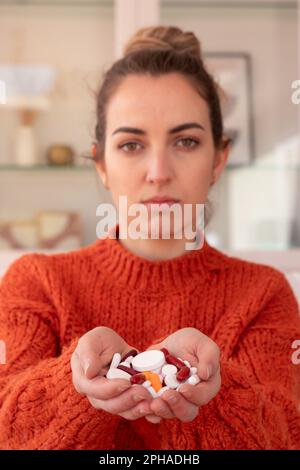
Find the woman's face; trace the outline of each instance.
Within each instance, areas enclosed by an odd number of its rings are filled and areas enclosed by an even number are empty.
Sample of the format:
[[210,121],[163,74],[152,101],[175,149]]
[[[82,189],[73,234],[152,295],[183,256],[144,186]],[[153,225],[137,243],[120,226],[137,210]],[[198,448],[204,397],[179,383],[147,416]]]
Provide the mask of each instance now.
[[[216,151],[214,144],[207,102],[198,94],[187,80],[179,72],[155,77],[144,75],[131,75],[125,78],[109,102],[107,110],[107,122],[104,160],[96,165],[101,176],[110,190],[114,204],[118,209],[119,196],[127,195],[127,206],[158,196],[168,196],[180,201],[180,205],[205,203],[213,179],[218,179],[226,163],[228,150]],[[189,123],[190,127],[181,130],[176,128]]]

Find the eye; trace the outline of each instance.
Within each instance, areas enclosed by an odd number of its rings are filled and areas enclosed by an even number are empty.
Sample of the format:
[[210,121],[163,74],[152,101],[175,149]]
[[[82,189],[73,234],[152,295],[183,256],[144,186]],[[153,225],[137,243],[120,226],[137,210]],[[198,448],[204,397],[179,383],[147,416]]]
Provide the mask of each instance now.
[[182,138],[177,141],[180,142],[189,142],[192,144],[190,145],[184,145],[183,147],[187,148],[187,149],[191,148],[190,149],[197,147],[199,143],[197,140],[189,137],[185,138]]
[[[139,145],[141,145],[136,142],[128,142],[124,144],[118,146],[118,148],[122,149],[122,150],[126,148],[124,147],[130,146],[134,146],[132,147]],[[131,151],[135,151],[135,148],[130,147],[132,148],[128,150],[124,150],[126,153],[130,153]]]

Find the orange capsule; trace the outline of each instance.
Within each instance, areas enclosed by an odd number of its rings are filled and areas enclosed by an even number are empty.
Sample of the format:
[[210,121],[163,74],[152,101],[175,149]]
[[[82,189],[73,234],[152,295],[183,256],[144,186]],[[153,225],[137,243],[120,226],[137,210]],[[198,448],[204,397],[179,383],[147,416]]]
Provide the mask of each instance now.
[[162,388],[162,384],[159,375],[150,371],[144,371],[143,374],[145,375],[146,379],[150,381],[152,386],[156,392],[160,390]]

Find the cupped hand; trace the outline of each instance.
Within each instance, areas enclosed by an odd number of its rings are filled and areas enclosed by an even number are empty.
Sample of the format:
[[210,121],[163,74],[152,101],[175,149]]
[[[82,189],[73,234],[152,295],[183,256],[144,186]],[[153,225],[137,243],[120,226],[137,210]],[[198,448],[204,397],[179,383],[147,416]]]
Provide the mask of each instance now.
[[110,413],[118,415],[130,420],[134,420],[147,415],[154,420],[158,418],[152,414],[150,407],[152,396],[146,388],[141,385],[132,385],[127,379],[107,379],[105,376],[108,370],[113,356],[116,352],[120,353],[122,358],[130,350],[135,348],[127,344],[124,339],[113,330],[106,327],[96,327],[85,334],[80,338],[71,358],[72,380],[76,391],[86,397],[94,408],[104,410]]
[[167,419],[177,418],[184,422],[193,421],[197,416],[199,411],[199,407],[205,405],[216,396],[220,389],[221,385],[220,362],[220,350],[216,343],[207,336],[194,328],[184,328],[175,332],[166,338],[161,342],[150,346],[148,350],[165,348],[173,355],[188,361],[193,366],[197,368],[197,374],[202,381],[196,385],[182,384],[178,391],[174,390],[168,390],[160,397],[154,398],[150,403],[150,408],[156,417],[151,416],[147,417],[149,421],[156,422],[162,418]]

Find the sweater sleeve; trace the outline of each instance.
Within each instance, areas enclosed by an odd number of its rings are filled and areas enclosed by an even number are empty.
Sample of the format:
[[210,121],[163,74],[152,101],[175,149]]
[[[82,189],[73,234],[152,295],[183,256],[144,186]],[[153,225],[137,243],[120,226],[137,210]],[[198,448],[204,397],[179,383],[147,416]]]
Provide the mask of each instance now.
[[73,338],[69,344],[61,350],[59,343],[59,319],[56,310],[47,296],[40,275],[36,254],[27,254],[22,256],[11,265],[0,284],[0,338],[6,349],[6,357],[5,364],[0,364],[0,449],[94,449],[114,449],[114,437],[120,417],[101,410],[94,409],[85,397],[77,393],[72,383],[72,374],[70,364],[71,355],[76,347],[79,337]]
[[277,287],[270,299],[244,331],[229,357],[221,357],[221,366],[222,386],[217,396],[205,406],[201,407],[195,420],[189,423],[183,423],[178,420],[162,421],[160,432],[163,440],[162,444],[164,449],[248,449],[283,450],[300,449],[300,365],[294,364],[292,360],[293,351],[292,343],[300,338],[300,325],[299,308],[293,292],[284,275],[277,273]]

